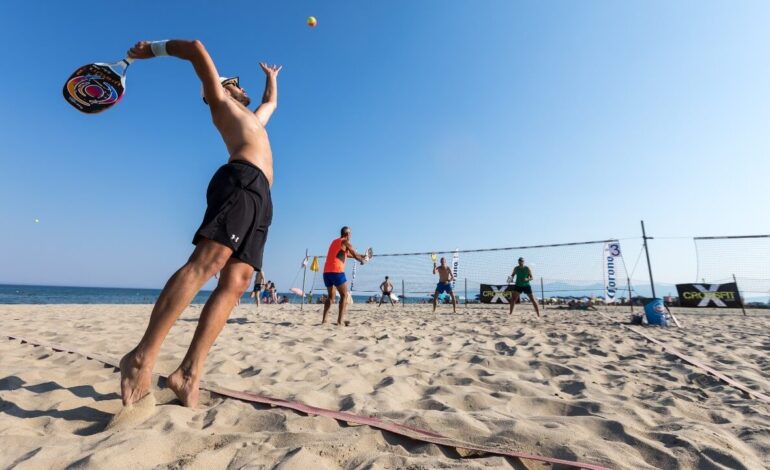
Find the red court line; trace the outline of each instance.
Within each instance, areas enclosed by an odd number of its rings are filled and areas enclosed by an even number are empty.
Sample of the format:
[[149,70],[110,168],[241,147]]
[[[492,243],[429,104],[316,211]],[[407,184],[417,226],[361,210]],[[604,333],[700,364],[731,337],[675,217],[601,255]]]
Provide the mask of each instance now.
[[666,343],[631,327],[623,324],[599,311],[599,314],[612,321],[616,322],[622,327],[637,334],[650,341],[662,347],[664,351],[668,351],[686,362],[703,370],[727,384],[742,391],[750,396],[766,403],[770,405],[770,397],[754,390],[714,369],[695,358],[680,352]]
[[[495,455],[505,456],[554,464],[566,465],[572,467],[590,470],[610,470],[609,468],[596,465],[548,457],[474,444],[452,439],[430,431],[372,417],[321,408],[298,402],[269,397],[250,392],[232,390],[202,381],[200,388],[219,395],[248,402],[264,404],[293,410],[307,414],[329,417],[341,422],[365,425],[382,430],[418,441],[456,448],[461,455],[469,450]],[[10,339],[37,346],[46,347],[56,351],[77,354],[115,368],[119,369],[117,362],[113,358],[81,351],[63,346],[15,336],[5,335]]]

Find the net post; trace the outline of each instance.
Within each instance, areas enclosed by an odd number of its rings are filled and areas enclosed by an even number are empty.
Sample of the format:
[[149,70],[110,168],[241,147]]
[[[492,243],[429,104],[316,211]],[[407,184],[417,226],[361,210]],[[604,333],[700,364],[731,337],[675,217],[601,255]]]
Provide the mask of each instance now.
[[306,277],[307,267],[308,253],[308,249],[306,249],[305,257],[303,261],[304,267],[303,273],[302,292],[302,301],[300,310],[302,311],[304,306],[305,300],[305,289]]
[[641,226],[643,235],[644,247],[647,262],[650,281],[651,287],[652,297],[656,298],[653,276],[651,267],[649,254],[647,240],[654,238],[646,236],[644,222],[642,219]]
[[742,310],[744,316],[747,316],[746,312],[742,297],[740,293],[740,289],[738,287],[737,280],[735,274],[732,274],[732,277],[736,285],[736,289],[738,293],[738,300]]
[[542,275],[540,279],[541,293],[541,305],[543,308],[544,311],[546,308],[546,306],[544,294],[544,281]]
[[464,278],[464,282],[465,300],[464,304],[467,308],[468,300],[468,295],[467,282],[467,278]]
[[632,293],[630,281],[630,278],[627,277],[627,287],[629,299],[630,309],[631,313],[633,313],[633,306]]
[[401,283],[402,285],[402,308],[405,308],[405,299],[406,301],[405,292],[405,284],[403,278]]

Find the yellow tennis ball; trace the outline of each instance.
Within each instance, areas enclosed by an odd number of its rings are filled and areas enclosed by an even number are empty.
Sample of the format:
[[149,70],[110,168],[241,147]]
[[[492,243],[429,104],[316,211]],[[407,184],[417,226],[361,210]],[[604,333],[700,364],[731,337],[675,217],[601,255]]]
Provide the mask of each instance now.
[[312,28],[316,26],[317,25],[317,21],[315,17],[313,16],[309,16],[307,19],[307,25]]

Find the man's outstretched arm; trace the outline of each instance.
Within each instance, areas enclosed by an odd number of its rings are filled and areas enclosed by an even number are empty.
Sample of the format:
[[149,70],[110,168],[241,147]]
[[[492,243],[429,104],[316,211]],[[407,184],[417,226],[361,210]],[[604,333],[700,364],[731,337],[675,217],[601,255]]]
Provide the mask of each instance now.
[[203,86],[204,95],[209,105],[212,109],[218,104],[225,100],[225,92],[219,81],[219,75],[213,61],[202,43],[197,40],[170,40],[166,41],[157,41],[154,48],[150,41],[141,41],[135,44],[128,52],[128,56],[135,59],[147,59],[156,57],[155,52],[165,51],[167,55],[173,56],[191,62]]
[[361,263],[365,262],[364,261],[364,256],[360,255],[356,251],[350,243],[344,240],[343,245],[349,255]]
[[267,123],[277,107],[278,100],[277,81],[277,77],[282,67],[274,65],[270,66],[265,63],[260,63],[260,66],[266,76],[266,82],[261,105],[255,110],[255,115],[264,127]]

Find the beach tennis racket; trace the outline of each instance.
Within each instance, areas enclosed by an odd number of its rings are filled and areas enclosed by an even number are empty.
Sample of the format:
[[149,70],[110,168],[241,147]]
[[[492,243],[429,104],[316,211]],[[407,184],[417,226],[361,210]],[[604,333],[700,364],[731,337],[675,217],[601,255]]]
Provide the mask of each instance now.
[[364,255],[364,263],[368,262],[373,256],[374,255],[373,250],[370,246],[366,251]]
[[95,114],[103,111],[113,106],[119,102],[125,91],[125,79],[127,68],[135,60],[128,57],[118,62],[109,64],[105,63],[95,63],[82,66],[69,76],[63,88],[63,96],[67,102],[79,111],[89,114]]
[[431,258],[434,264],[436,263],[437,255],[436,253],[432,253],[431,256]]

